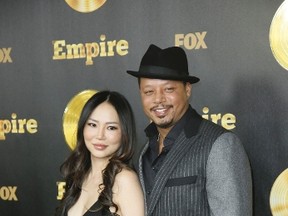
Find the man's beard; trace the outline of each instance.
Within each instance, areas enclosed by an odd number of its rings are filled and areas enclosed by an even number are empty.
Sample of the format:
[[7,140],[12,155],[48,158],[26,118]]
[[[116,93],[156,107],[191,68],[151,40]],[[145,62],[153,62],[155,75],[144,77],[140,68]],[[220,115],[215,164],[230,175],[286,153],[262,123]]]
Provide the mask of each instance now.
[[161,121],[154,124],[159,128],[161,128],[166,129],[171,127],[172,125],[173,127],[173,120],[165,121],[163,121],[159,120]]

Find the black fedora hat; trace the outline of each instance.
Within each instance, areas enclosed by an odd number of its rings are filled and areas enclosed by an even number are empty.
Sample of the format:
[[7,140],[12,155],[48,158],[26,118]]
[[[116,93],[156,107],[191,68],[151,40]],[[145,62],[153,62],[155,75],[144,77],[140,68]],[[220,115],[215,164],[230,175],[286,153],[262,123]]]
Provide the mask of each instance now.
[[173,80],[185,81],[191,83],[197,83],[200,79],[194,76],[190,76],[188,70],[188,64],[186,55],[183,49],[179,47],[169,47],[165,49],[162,49],[153,44],[151,44],[146,52],[143,57],[140,64],[139,71],[135,71],[127,70],[127,73],[135,77],[141,78],[140,77],[156,79]]

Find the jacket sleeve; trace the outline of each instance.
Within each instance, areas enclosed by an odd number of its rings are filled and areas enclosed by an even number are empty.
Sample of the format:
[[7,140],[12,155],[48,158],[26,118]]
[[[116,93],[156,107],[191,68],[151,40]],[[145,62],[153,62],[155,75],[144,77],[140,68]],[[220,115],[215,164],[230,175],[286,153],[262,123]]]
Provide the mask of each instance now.
[[207,178],[206,187],[208,200],[211,212],[211,216],[252,216],[252,181],[250,164],[246,153],[240,141],[236,135],[230,132],[222,134],[220,137],[219,136],[213,145],[208,158],[206,170],[207,174]]

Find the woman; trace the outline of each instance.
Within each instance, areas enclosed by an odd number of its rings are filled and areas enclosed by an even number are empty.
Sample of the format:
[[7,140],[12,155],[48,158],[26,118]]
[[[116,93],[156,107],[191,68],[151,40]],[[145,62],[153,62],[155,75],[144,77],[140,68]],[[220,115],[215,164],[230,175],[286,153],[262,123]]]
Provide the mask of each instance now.
[[86,216],[90,215],[99,216],[105,215],[130,216],[144,216],[144,198],[138,178],[136,174],[128,165],[132,156],[132,149],[135,142],[136,133],[133,112],[127,100],[120,93],[109,91],[103,91],[95,94],[88,100],[83,109],[79,120],[77,134],[77,144],[75,149],[67,160],[62,164],[60,169],[66,183],[66,187],[64,197],[60,205],[57,210],[57,215],[66,216]]

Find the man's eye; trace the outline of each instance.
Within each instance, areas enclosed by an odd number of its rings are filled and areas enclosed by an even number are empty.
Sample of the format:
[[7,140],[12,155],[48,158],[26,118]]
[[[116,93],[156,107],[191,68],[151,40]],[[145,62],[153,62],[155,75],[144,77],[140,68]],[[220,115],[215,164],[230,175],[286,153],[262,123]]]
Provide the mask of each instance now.
[[147,90],[149,91],[144,91],[144,94],[147,95],[152,95],[153,93],[153,91],[151,90]]
[[170,88],[166,88],[165,91],[169,93],[173,92],[174,90],[174,88],[172,87]]

